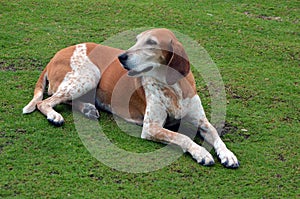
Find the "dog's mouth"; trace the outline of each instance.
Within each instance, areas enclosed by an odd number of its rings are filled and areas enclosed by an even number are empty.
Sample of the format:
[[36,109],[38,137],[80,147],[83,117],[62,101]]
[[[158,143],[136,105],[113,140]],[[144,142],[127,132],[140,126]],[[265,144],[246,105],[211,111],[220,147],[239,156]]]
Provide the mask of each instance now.
[[142,73],[145,73],[151,71],[153,68],[153,66],[148,66],[150,67],[147,67],[140,71],[135,71],[137,70],[132,69],[128,71],[128,76],[136,76]]

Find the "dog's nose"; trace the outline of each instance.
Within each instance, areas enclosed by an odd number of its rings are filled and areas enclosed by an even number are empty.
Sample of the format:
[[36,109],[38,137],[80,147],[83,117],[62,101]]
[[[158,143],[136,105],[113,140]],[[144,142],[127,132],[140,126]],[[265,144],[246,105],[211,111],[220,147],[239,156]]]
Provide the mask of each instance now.
[[124,63],[128,58],[128,57],[127,53],[122,53],[124,54],[119,55],[118,58],[120,62],[124,65]]

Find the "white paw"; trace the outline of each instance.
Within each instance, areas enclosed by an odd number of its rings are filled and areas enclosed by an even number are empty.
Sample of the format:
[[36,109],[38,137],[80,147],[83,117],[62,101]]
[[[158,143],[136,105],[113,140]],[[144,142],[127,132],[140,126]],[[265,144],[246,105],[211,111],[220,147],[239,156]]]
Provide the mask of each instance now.
[[209,166],[214,165],[214,160],[211,154],[204,148],[196,144],[188,150],[189,152],[192,156],[197,162],[198,163],[202,165]]
[[92,104],[88,103],[84,103],[82,110],[82,112],[87,118],[91,119],[95,119],[95,120],[99,118],[99,116],[100,116],[98,111],[96,107]]
[[238,160],[234,154],[229,150],[227,148],[222,150],[221,149],[218,153],[217,151],[218,158],[220,159],[222,165],[228,168],[238,168],[240,165]]
[[64,118],[58,113],[54,111],[52,111],[48,113],[47,116],[47,120],[51,123],[56,126],[62,126],[64,122]]

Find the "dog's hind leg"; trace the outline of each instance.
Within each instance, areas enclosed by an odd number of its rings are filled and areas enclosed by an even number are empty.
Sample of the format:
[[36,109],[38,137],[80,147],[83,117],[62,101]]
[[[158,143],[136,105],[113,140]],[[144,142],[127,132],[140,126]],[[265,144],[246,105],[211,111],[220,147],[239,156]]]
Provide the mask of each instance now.
[[[86,53],[86,44],[81,44],[76,46],[76,48],[71,58],[70,63],[72,70],[71,72],[68,72],[59,86],[52,96],[47,99],[42,101],[37,104],[38,109],[45,115],[47,116],[48,121],[57,126],[61,126],[64,122],[63,117],[52,108],[58,104],[64,103],[75,100],[96,88],[100,79],[100,72],[97,66],[90,61]],[[86,111],[83,107],[82,112]]]
[[[91,74],[91,75],[82,76],[82,75],[76,77],[72,73],[68,73],[56,92],[50,97],[42,101],[37,104],[38,109],[45,115],[46,115],[49,122],[57,126],[61,126],[64,122],[63,117],[52,108],[61,103],[65,103],[69,101],[72,101],[80,97],[96,87],[99,80],[100,75],[95,75],[99,77],[95,80],[95,76]],[[96,108],[89,106],[89,103],[77,102],[75,103],[75,104],[81,112],[85,113],[91,117],[92,117],[92,114],[99,115],[99,112],[95,113],[92,111],[97,111]]]
[[48,121],[56,126],[61,126],[64,122],[64,120],[62,116],[53,109],[54,106],[63,102],[68,98],[62,98],[55,95],[54,95],[38,103],[37,106],[40,111],[41,112],[45,115],[47,116]]

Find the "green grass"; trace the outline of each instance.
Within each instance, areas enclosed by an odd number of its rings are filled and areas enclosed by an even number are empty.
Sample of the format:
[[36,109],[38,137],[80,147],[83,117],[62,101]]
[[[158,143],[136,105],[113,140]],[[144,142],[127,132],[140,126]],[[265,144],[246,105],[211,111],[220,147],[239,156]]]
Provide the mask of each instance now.
[[[300,110],[299,67],[300,55],[299,2],[274,0],[250,1],[156,1],[150,3],[137,1],[40,1],[26,0],[22,1],[1,1],[0,6],[0,93],[0,198],[67,198],[149,198],[300,198],[299,185],[299,170]],[[228,104],[226,119],[230,132],[222,137],[225,142],[237,155],[242,166],[236,170],[225,169],[218,163],[212,167],[199,166],[189,155],[184,155],[170,165],[154,172],[137,174],[120,172],[106,166],[91,156],[81,141],[73,124],[72,112],[69,107],[62,105],[57,107],[67,122],[61,129],[51,126],[42,114],[37,111],[29,115],[22,115],[21,111],[31,98],[35,83],[42,69],[56,52],[62,48],[74,44],[87,41],[100,43],[117,33],[139,27],[164,27],[179,31],[199,42],[208,52],[219,68],[225,84]],[[107,136],[120,147],[130,151],[153,150],[160,148],[161,144],[145,141],[122,133],[115,124],[111,115],[103,113],[100,121],[108,132]],[[208,115],[210,110],[208,92],[200,76],[196,76],[197,86]]]

